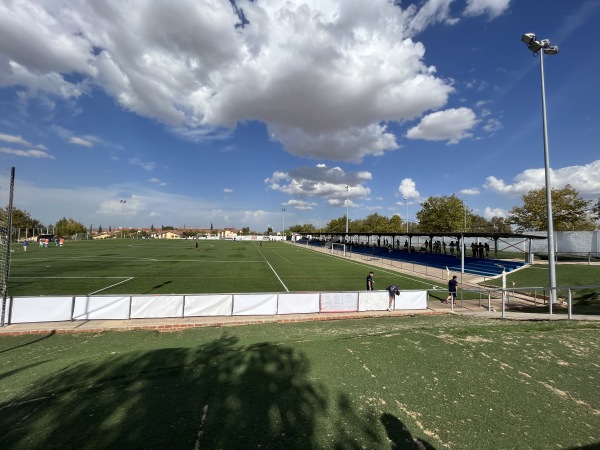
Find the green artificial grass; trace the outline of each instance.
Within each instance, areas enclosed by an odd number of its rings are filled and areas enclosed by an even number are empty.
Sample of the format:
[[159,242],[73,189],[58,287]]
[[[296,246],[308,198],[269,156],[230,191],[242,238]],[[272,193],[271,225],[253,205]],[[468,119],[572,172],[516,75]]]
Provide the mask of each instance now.
[[8,292],[12,296],[55,295],[176,294],[331,291],[364,290],[368,271],[374,269],[376,290],[397,283],[404,289],[429,289],[435,286],[442,287],[443,283],[432,282],[354,261],[349,261],[288,243],[264,242],[261,247],[258,242],[200,241],[199,251],[195,250],[195,241],[153,240],[146,242],[128,239],[100,241],[68,241],[63,248],[52,246],[47,249],[32,245],[27,252],[17,250],[12,255]]
[[128,448],[163,449],[171,448],[370,449],[390,448],[427,449],[501,449],[596,448],[600,443],[600,393],[597,374],[600,357],[600,325],[565,322],[508,322],[452,316],[420,316],[340,321],[255,325],[239,327],[194,329],[176,333],[139,332],[1,337],[0,449],[76,448],[81,449]]

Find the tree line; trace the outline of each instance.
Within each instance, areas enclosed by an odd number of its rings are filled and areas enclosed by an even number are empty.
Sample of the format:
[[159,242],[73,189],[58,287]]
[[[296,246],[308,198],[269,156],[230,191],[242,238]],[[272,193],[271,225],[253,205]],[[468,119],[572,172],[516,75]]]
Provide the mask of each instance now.
[[[407,222],[398,215],[387,217],[375,212],[362,219],[348,220],[349,232],[369,232],[394,233],[413,232],[514,232],[547,231],[546,194],[545,188],[530,190],[521,197],[522,205],[510,209],[508,218],[494,217],[488,220],[467,207],[463,200],[454,195],[447,196],[429,197],[421,204],[421,208],[416,214],[417,222]],[[560,189],[552,189],[551,194],[553,210],[553,225],[555,231],[592,231],[598,229],[600,218],[600,198],[595,202],[583,199],[578,191],[569,184]],[[89,232],[84,225],[72,218],[63,217],[54,224],[46,225],[31,216],[29,212],[16,208],[12,208],[12,225],[14,229],[27,230],[27,236],[43,233],[44,229],[52,228],[55,235],[68,236]],[[319,232],[346,232],[346,215],[330,220],[321,230],[311,224],[292,225],[287,228],[288,232],[315,234]],[[242,227],[242,234],[260,234],[251,231],[249,227]],[[266,233],[273,232],[271,227]],[[89,233],[93,230],[90,224]]]
[[[507,218],[495,216],[488,220],[467,207],[463,200],[454,195],[446,196],[428,197],[421,205],[421,209],[416,213],[417,223],[408,223],[397,214],[389,218],[376,213],[370,215],[362,219],[348,220],[348,228],[350,232],[367,233],[373,232],[392,233],[415,232],[496,232],[500,233],[542,231],[547,231],[546,192],[545,188],[530,190],[520,198],[524,204],[512,208]],[[595,204],[582,198],[579,192],[569,184],[560,189],[552,189],[551,194],[553,210],[553,226],[555,231],[592,231],[598,229],[598,221],[600,221],[600,198]],[[295,225],[288,227],[290,231],[299,233],[338,232],[346,232],[346,215],[329,221],[321,231],[311,224]]]

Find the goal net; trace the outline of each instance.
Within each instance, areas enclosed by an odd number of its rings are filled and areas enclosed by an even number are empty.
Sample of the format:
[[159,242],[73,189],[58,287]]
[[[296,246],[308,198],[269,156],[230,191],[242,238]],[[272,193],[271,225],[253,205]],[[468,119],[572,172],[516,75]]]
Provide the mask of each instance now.
[[347,254],[347,248],[346,244],[338,243],[332,243],[331,246],[331,253],[340,256],[346,256]]
[[0,168],[0,293],[2,302],[0,324],[4,326],[6,304],[11,255],[11,245],[13,237],[12,220],[12,210],[15,167],[9,169],[4,169]]

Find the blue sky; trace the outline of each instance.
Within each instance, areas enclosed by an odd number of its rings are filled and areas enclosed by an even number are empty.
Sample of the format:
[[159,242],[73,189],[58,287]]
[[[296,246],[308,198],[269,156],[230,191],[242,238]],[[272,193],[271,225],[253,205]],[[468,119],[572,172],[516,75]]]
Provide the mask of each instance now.
[[258,231],[301,223],[323,224],[345,214],[347,194],[350,220],[377,213],[387,216],[396,214],[414,220],[420,202],[428,197],[456,194],[476,213],[488,218],[506,215],[525,192],[544,186],[540,62],[519,39],[528,31],[560,47],[559,55],[544,57],[552,179],[555,188],[570,183],[588,200],[600,198],[600,120],[598,79],[600,60],[594,46],[600,35],[600,1],[431,0],[418,2],[375,0],[250,1],[240,0],[120,1],[0,1],[0,169],[16,168],[14,204],[48,225],[65,216],[95,227],[160,227],[248,227]]

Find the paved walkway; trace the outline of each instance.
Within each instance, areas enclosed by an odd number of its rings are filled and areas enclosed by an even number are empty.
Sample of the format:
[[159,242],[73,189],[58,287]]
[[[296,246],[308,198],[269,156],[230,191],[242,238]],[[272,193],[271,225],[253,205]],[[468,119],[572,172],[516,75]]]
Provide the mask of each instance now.
[[[0,336],[13,336],[29,334],[72,333],[97,333],[107,331],[154,330],[164,332],[172,332],[199,327],[218,327],[270,323],[286,323],[316,321],[371,318],[447,314],[454,313],[474,317],[490,319],[502,319],[502,313],[498,310],[490,312],[476,306],[466,305],[466,307],[455,306],[453,311],[450,305],[437,303],[424,310],[373,311],[361,312],[298,314],[267,316],[233,316],[178,318],[137,319],[125,320],[95,320],[13,324],[0,328]],[[562,313],[553,315],[536,313],[505,312],[504,320],[568,320],[567,314]],[[600,321],[600,316],[584,315],[572,315],[573,320],[582,321]]]

